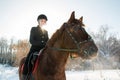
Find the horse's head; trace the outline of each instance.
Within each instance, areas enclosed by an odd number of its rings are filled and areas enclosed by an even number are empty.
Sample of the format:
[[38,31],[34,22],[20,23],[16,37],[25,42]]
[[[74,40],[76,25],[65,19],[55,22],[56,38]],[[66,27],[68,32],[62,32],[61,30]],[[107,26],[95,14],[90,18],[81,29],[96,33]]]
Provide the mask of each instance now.
[[90,35],[88,34],[83,26],[85,26],[82,21],[83,21],[83,17],[82,17],[79,19],[75,19],[75,15],[73,11],[70,18],[68,21],[69,22],[64,23],[60,29],[60,32],[62,32],[61,38],[65,40],[62,41],[62,43],[61,47],[63,48],[63,52],[64,50],[70,52],[68,53],[73,53],[79,56],[84,59],[92,59],[90,58],[96,57],[98,49]]

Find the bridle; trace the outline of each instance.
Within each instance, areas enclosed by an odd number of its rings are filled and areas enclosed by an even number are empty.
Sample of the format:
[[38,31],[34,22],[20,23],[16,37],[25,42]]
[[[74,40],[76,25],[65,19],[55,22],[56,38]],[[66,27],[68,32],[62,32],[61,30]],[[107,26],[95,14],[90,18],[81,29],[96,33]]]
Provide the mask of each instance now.
[[[68,34],[74,42],[77,48],[78,49],[69,49],[61,48],[51,47],[51,49],[59,51],[70,52],[71,53],[75,52],[80,53],[81,52],[80,45],[87,42],[92,42],[93,40],[90,35],[88,35],[88,39],[83,41],[78,42],[72,34],[68,29],[64,29],[66,30]],[[67,25],[67,23],[64,24]],[[80,26],[79,28],[81,28]]]

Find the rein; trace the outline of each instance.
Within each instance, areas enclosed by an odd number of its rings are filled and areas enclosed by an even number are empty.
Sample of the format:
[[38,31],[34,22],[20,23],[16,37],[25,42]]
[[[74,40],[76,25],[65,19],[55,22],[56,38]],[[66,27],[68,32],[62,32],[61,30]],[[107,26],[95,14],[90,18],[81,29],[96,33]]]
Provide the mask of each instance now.
[[50,47],[50,49],[59,51],[70,52],[78,52],[78,49],[67,49],[63,48],[65,49],[61,48]]

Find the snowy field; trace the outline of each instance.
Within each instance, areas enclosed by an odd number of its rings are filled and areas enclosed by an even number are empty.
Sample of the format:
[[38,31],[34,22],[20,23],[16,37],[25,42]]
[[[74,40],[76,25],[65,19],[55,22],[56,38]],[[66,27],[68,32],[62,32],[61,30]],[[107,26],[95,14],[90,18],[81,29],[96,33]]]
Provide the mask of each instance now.
[[[94,71],[90,70],[92,71],[66,71],[67,80],[120,80],[120,70],[100,70]],[[14,67],[10,67],[6,65],[0,65],[0,80],[19,80],[18,75],[18,68]]]

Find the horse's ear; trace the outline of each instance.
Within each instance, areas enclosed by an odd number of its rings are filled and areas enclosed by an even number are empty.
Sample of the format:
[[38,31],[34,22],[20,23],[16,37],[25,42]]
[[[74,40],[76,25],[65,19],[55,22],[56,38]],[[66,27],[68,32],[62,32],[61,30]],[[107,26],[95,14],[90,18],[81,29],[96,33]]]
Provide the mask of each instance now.
[[82,17],[78,20],[82,23],[82,26],[86,26],[83,24],[83,16],[80,16]]
[[73,22],[71,21],[75,20],[75,11],[73,11],[69,20],[68,19],[68,23]]
[[82,17],[78,20],[81,22],[83,22],[83,16],[80,16]]

